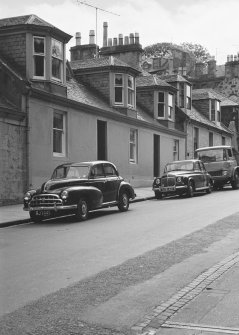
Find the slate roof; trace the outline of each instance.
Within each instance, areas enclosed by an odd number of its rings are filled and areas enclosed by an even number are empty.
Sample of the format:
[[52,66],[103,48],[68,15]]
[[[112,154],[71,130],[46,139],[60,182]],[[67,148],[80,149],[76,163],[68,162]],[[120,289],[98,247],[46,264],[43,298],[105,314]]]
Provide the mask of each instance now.
[[207,126],[209,126],[220,130],[229,133],[231,133],[228,128],[221,123],[215,123],[212,121],[211,121],[205,116],[198,111],[197,111],[195,107],[194,108],[193,105],[191,110],[188,110],[187,114],[191,120],[193,120],[201,123]]
[[39,27],[49,28],[61,35],[68,41],[69,41],[72,36],[64,32],[53,25],[40,18],[36,15],[35,14],[31,14],[29,15],[28,15],[13,17],[8,18],[0,19],[0,31],[4,28],[17,27],[23,25],[29,25]]
[[221,101],[221,99],[220,94],[213,90],[214,89],[207,88],[203,88],[201,89],[193,89],[192,92],[192,99],[195,100],[212,99],[216,99]]
[[164,80],[161,79],[157,74],[153,74],[153,75],[142,76],[136,77],[136,86],[137,88],[144,87],[160,87],[169,88],[175,90],[177,90],[169,84]]
[[70,64],[72,70],[78,70],[82,69],[87,70],[95,69],[100,68],[98,69],[113,67],[121,67],[131,69],[138,74],[139,73],[141,72],[135,68],[115,57],[111,56],[107,57],[104,57],[82,60],[71,61]]
[[171,82],[173,83],[178,82],[182,82],[191,83],[182,76],[178,74],[172,74],[170,75],[160,75],[160,78],[164,80],[169,83]]

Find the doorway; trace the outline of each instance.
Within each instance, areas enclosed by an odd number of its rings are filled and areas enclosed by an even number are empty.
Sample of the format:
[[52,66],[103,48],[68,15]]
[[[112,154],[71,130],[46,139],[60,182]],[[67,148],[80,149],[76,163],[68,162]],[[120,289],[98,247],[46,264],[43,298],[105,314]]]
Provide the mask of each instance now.
[[154,135],[153,142],[154,154],[153,152],[154,158],[153,156],[154,164],[154,169],[153,171],[154,177],[160,176],[160,136],[155,134]]
[[107,160],[107,122],[99,120],[97,120],[97,159],[100,160]]

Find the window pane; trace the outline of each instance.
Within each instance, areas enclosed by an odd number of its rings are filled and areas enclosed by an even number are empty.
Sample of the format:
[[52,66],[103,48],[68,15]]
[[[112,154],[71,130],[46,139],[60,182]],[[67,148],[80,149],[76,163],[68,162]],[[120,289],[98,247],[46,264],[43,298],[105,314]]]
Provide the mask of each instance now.
[[45,49],[44,46],[44,39],[39,37],[34,37],[34,53],[39,53],[44,54]]
[[62,43],[56,40],[52,39],[52,56],[60,59],[63,59],[63,48]]
[[61,69],[62,61],[56,58],[52,58],[52,76],[58,79],[61,79]]
[[168,105],[172,107],[173,105],[173,95],[172,94],[168,94]]
[[42,56],[34,56],[34,76],[43,77],[44,77],[44,57]]
[[164,102],[164,93],[163,92],[159,92],[158,95],[158,102]]
[[130,88],[128,91],[128,104],[132,106],[134,105],[134,90],[133,92]]
[[115,102],[117,103],[121,103],[123,102],[122,89],[121,87],[115,87]]
[[164,104],[158,104],[158,117],[164,117]]
[[58,113],[54,113],[53,128],[55,128],[63,130],[63,114]]
[[61,131],[54,129],[53,132],[53,152],[58,153],[62,153],[62,131]]
[[191,98],[191,87],[188,85],[186,85],[186,91],[187,97]]
[[115,77],[115,85],[118,86],[122,86],[123,82],[123,79],[121,74],[116,74]]
[[134,84],[133,86],[133,77],[132,76],[128,76],[128,87],[133,88]]

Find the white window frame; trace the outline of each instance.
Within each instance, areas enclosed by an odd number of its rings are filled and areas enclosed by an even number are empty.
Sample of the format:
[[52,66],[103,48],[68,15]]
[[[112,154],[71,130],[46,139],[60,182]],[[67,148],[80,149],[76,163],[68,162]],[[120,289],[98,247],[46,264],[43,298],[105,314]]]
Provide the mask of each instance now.
[[[130,142],[129,155],[129,159],[130,163],[135,164],[137,164],[138,158],[138,130],[136,129],[131,128],[130,130]],[[132,137],[131,135],[132,133],[133,135]],[[132,153],[132,157],[131,155]]]
[[[46,38],[44,36],[40,36],[34,35],[33,38],[33,47],[32,45],[33,53],[33,78],[40,79],[45,79],[46,71]],[[36,69],[35,62],[35,57],[42,57],[44,61],[43,62],[44,69],[43,70],[43,76],[36,76],[35,73],[35,67]],[[44,53],[39,53],[35,52],[35,48],[34,47],[35,45],[34,40],[36,39],[42,39],[44,42]]]
[[[174,95],[172,93],[168,93],[168,117],[169,119],[173,119],[173,112],[174,108],[173,110],[174,102]],[[171,106],[170,103],[170,98],[169,98],[171,95]]]
[[[127,75],[127,102],[128,106],[135,107],[135,80],[133,76],[129,75]],[[129,86],[129,79],[132,84],[132,86]],[[129,102],[130,98],[131,96],[132,102],[132,103]]]
[[215,117],[217,121],[217,122],[221,122],[221,114],[220,105],[220,101],[218,100],[216,100],[215,104],[216,106],[215,115],[216,113]]
[[[62,42],[53,38],[51,40],[51,76],[54,80],[59,82],[63,82],[63,64],[64,46]],[[52,69],[53,63],[53,59],[56,59],[60,61],[60,78],[54,77],[52,71],[53,73]],[[53,49],[53,43],[54,41],[60,44],[61,45],[61,49],[62,55],[60,56],[55,55],[54,57],[52,53]]]
[[[53,126],[52,137],[53,148],[52,146],[53,153],[53,156],[56,157],[65,157],[66,155],[66,113],[59,111],[57,111],[57,110],[53,112],[53,121],[52,128]],[[62,152],[54,152],[54,131],[61,132],[61,140]],[[54,118],[55,114],[59,114],[62,115],[63,119],[63,127],[61,128],[54,128]]]
[[191,86],[187,84],[186,85],[186,108],[190,110],[191,110]]
[[[166,97],[165,92],[161,91],[158,91],[157,94],[157,118],[160,119],[165,119],[165,114],[166,106],[165,108],[166,101]],[[159,116],[159,111],[158,109],[159,105],[163,105],[164,114],[163,116]],[[159,101],[159,94],[163,94],[164,98],[164,99],[163,103],[162,101]]]
[[[120,106],[124,105],[124,75],[121,73],[115,73],[114,76],[114,104],[118,106]],[[116,102],[116,96],[115,92],[116,88],[121,88],[122,98],[122,102]],[[121,76],[122,78],[122,85],[117,85],[116,82],[116,76]]]

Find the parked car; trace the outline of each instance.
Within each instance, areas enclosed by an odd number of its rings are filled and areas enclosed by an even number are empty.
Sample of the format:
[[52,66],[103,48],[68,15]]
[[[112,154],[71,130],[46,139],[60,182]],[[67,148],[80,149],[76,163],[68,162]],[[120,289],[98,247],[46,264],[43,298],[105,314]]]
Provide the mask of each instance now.
[[207,170],[210,174],[214,182],[214,188],[219,189],[223,188],[223,186],[227,184],[231,184],[232,188],[237,190],[239,187],[239,154],[230,146],[225,146],[216,146],[199,148],[195,152],[198,159],[202,160]]
[[160,199],[165,196],[174,195],[186,195],[191,198],[194,194],[196,192],[206,191],[206,193],[211,193],[213,185],[212,179],[206,170],[203,163],[199,160],[184,160],[182,161],[175,161],[170,163],[165,166],[164,173],[161,177],[155,177],[153,184],[153,190],[157,199]]
[[86,220],[88,217],[88,212],[97,209],[117,205],[120,211],[127,211],[129,206],[129,199],[135,199],[135,193],[133,187],[120,176],[115,165],[107,161],[90,161],[92,162],[69,163],[58,166],[54,171],[50,180],[43,184],[41,188],[37,190],[31,190],[27,192],[24,198],[24,210],[29,211],[30,216],[34,222],[38,222],[44,219],[66,214],[74,214],[80,220]]

